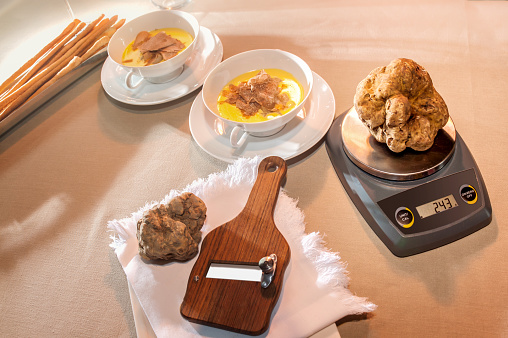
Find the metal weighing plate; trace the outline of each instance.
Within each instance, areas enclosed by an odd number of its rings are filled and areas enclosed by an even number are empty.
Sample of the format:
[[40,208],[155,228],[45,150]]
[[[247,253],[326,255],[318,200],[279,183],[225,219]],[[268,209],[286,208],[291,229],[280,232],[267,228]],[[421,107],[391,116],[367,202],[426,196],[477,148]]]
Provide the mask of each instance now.
[[450,118],[444,128],[439,131],[435,139],[434,145],[428,150],[423,152],[415,151],[409,148],[401,153],[394,153],[383,143],[377,142],[371,134],[366,126],[362,123],[353,107],[347,112],[342,125],[342,140],[345,151],[350,160],[363,170],[370,174],[380,178],[399,181],[404,181],[417,179],[431,175],[443,167],[451,158],[455,149],[456,131],[452,120]]

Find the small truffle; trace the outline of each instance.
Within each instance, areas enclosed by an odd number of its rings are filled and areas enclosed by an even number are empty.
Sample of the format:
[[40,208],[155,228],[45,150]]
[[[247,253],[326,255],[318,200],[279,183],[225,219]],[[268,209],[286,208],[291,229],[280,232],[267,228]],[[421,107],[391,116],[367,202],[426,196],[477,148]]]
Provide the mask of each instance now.
[[428,73],[424,68],[412,60],[401,58],[392,61],[388,66],[376,68],[364,79],[358,84],[354,100],[354,105],[360,119],[377,141],[382,143],[386,143],[390,150],[397,153],[401,152],[408,147],[418,151],[425,151],[431,147],[439,130],[444,127],[449,118],[448,109],[445,102],[436,90]]
[[139,245],[139,252],[140,256],[146,259],[156,259],[186,261],[190,259],[196,255],[198,251],[198,245],[201,240],[201,229],[204,223],[206,216],[206,206],[203,201],[192,193],[185,193],[174,198],[167,204],[162,204],[148,210],[144,213],[142,218],[137,222],[137,237]]

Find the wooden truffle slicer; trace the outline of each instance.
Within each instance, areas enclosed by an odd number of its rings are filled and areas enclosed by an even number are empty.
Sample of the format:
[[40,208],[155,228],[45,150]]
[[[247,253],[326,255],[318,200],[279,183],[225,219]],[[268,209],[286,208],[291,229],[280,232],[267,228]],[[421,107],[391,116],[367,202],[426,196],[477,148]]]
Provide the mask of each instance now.
[[[233,219],[211,231],[203,240],[200,253],[189,277],[186,293],[180,309],[182,316],[190,321],[250,335],[260,335],[268,329],[271,315],[279,297],[283,284],[284,273],[290,261],[290,247],[275,225],[273,215],[281,184],[287,172],[287,166],[283,158],[272,156],[262,160],[258,168],[258,175],[244,209]],[[259,281],[207,278],[207,272],[212,263],[232,264],[253,267],[259,266],[261,272]]]

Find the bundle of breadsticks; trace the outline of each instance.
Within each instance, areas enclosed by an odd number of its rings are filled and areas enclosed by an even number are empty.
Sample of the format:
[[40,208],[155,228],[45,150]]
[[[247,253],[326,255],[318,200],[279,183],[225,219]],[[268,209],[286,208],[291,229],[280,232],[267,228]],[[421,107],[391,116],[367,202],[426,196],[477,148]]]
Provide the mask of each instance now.
[[106,18],[103,13],[99,18],[88,24],[76,19],[72,22],[51,42],[0,85],[0,122],[16,109],[36,96],[74,69],[83,62],[107,46],[111,37],[124,23],[125,19],[117,21],[119,17]]

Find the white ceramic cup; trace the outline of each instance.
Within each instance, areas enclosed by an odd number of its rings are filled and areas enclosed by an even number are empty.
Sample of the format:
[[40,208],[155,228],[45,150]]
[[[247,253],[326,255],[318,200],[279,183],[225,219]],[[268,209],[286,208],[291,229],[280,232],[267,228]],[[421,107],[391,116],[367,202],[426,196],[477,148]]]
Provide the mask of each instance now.
[[[237,148],[243,146],[247,141],[249,136],[264,137],[273,135],[280,131],[284,126],[300,112],[312,89],[313,83],[313,75],[311,69],[302,59],[295,55],[285,51],[274,49],[260,49],[245,52],[235,55],[227,59],[214,68],[209,74],[204,82],[202,91],[204,103],[207,109],[226,124],[232,128],[229,136],[232,147]],[[284,70],[292,74],[304,89],[303,101],[285,114],[269,120],[260,122],[245,122],[245,123],[233,121],[223,118],[218,111],[217,103],[219,95],[223,88],[233,79],[240,75],[254,70],[271,69],[271,68]]]
[[[112,37],[108,45],[108,54],[112,61],[124,69],[128,72],[125,78],[125,86],[129,89],[135,89],[146,80],[152,83],[164,83],[172,80],[179,76],[183,70],[184,65],[187,60],[192,54],[198,38],[199,30],[199,24],[195,17],[188,13],[174,10],[168,11],[156,11],[145,14],[134,19],[123,25]],[[177,55],[170,59],[153,65],[136,67],[128,66],[122,64],[122,55],[125,49],[135,38],[140,31],[151,31],[160,28],[179,28],[185,30],[193,36],[193,40],[190,45]],[[139,78],[135,82],[134,76]]]

